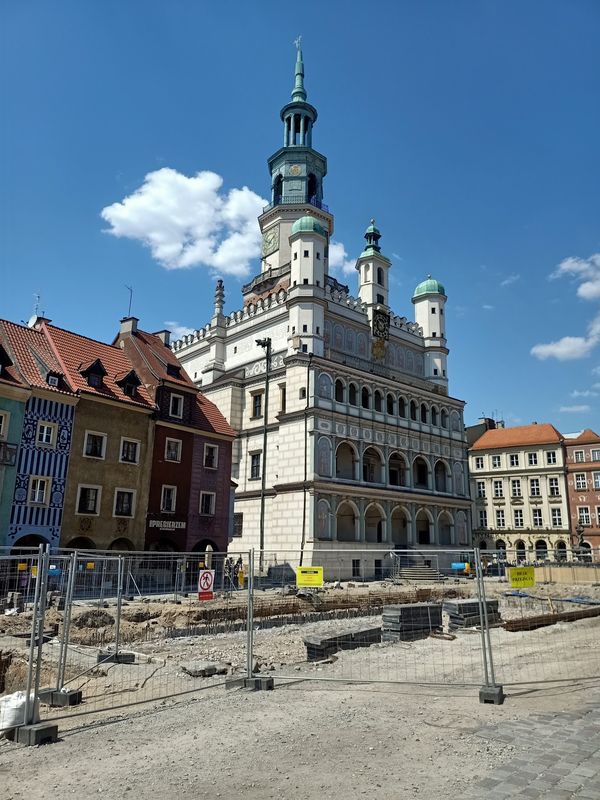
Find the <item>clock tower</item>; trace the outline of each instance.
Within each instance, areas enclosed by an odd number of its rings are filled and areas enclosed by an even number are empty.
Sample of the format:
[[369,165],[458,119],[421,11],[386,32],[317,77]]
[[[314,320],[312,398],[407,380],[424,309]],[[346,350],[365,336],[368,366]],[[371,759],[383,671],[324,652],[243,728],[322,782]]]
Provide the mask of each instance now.
[[[297,53],[295,68],[295,80],[290,102],[283,107],[280,114],[283,125],[283,146],[269,158],[268,163],[271,179],[271,201],[258,220],[262,232],[261,273],[283,270],[291,263],[291,252],[289,240],[294,222],[310,212],[326,231],[328,241],[333,231],[333,218],[323,202],[323,180],[327,171],[327,159],[312,147],[313,129],[318,116],[316,108],[307,102],[307,95],[304,85],[304,66],[299,37],[296,41]],[[327,268],[327,246],[325,252],[325,271]]]

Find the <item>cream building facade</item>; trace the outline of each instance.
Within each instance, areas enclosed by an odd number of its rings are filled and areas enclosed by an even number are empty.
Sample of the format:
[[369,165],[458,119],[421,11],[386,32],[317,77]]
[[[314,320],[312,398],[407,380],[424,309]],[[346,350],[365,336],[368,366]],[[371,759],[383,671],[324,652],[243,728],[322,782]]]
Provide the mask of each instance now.
[[[190,376],[239,433],[233,453],[233,479],[237,482],[233,548],[300,553],[303,563],[320,563],[319,550],[336,548],[346,574],[374,574],[386,568],[385,550],[410,548],[421,553],[433,548],[467,546],[471,540],[466,438],[463,421],[463,402],[448,395],[445,288],[430,276],[414,292],[415,322],[394,313],[389,304],[390,261],[381,253],[380,232],[372,220],[365,234],[366,244],[356,263],[358,286],[355,294],[329,273],[328,257],[335,220],[322,199],[327,160],[311,146],[317,110],[306,101],[302,55],[298,49],[292,102],[282,108],[284,144],[269,160],[272,199],[259,219],[263,240],[260,272],[243,288],[243,308],[224,314],[224,286],[217,282],[213,317],[206,325],[173,344],[173,351]],[[373,558],[355,558],[364,550],[373,550]]]
[[528,562],[570,558],[570,543],[568,497],[563,441],[561,434],[551,424],[534,424],[526,426],[488,430],[474,443],[469,452],[471,487],[474,504],[474,544],[483,548],[507,551],[509,560]]

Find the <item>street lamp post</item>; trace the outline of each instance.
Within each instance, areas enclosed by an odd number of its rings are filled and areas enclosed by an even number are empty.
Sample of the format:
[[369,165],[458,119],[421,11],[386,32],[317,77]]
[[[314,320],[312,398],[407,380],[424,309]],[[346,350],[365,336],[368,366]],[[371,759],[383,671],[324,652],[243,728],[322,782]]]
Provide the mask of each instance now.
[[268,431],[267,427],[268,423],[269,380],[271,356],[271,338],[265,337],[261,339],[256,339],[256,344],[264,349],[266,358],[265,383],[264,409],[263,418],[263,442],[262,461],[261,484],[260,509],[259,550],[259,574],[262,575],[264,567],[264,528],[265,506],[266,476],[266,467],[267,447]]

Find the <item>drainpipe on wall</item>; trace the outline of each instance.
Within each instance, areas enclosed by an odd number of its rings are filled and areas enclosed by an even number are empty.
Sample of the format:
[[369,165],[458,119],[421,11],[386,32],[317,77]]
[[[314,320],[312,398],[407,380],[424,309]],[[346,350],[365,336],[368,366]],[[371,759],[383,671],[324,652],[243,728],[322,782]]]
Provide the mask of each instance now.
[[306,502],[307,486],[308,464],[308,411],[310,404],[310,372],[313,356],[310,352],[307,367],[306,390],[306,402],[304,410],[304,470],[303,493],[303,508],[302,529],[301,546],[299,564],[302,567],[306,535]]
[[265,383],[264,419],[263,428],[263,441],[262,464],[261,486],[260,509],[259,550],[259,574],[262,575],[264,567],[264,528],[265,506],[266,476],[266,465],[268,430],[269,377],[271,357],[271,338],[265,337],[266,338],[256,340],[256,344],[260,346],[265,350],[266,360]]

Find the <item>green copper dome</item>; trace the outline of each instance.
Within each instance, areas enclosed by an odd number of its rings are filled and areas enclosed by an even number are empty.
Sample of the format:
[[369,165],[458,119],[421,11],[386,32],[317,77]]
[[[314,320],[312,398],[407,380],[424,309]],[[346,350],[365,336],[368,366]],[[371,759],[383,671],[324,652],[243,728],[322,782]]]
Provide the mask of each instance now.
[[327,232],[323,226],[312,216],[306,215],[295,221],[292,227],[292,235],[301,232],[310,232],[319,234],[322,236],[327,237]]
[[419,284],[414,291],[413,297],[416,297],[428,294],[440,294],[445,296],[445,290],[443,285],[438,281],[434,279],[429,275],[427,279]]

